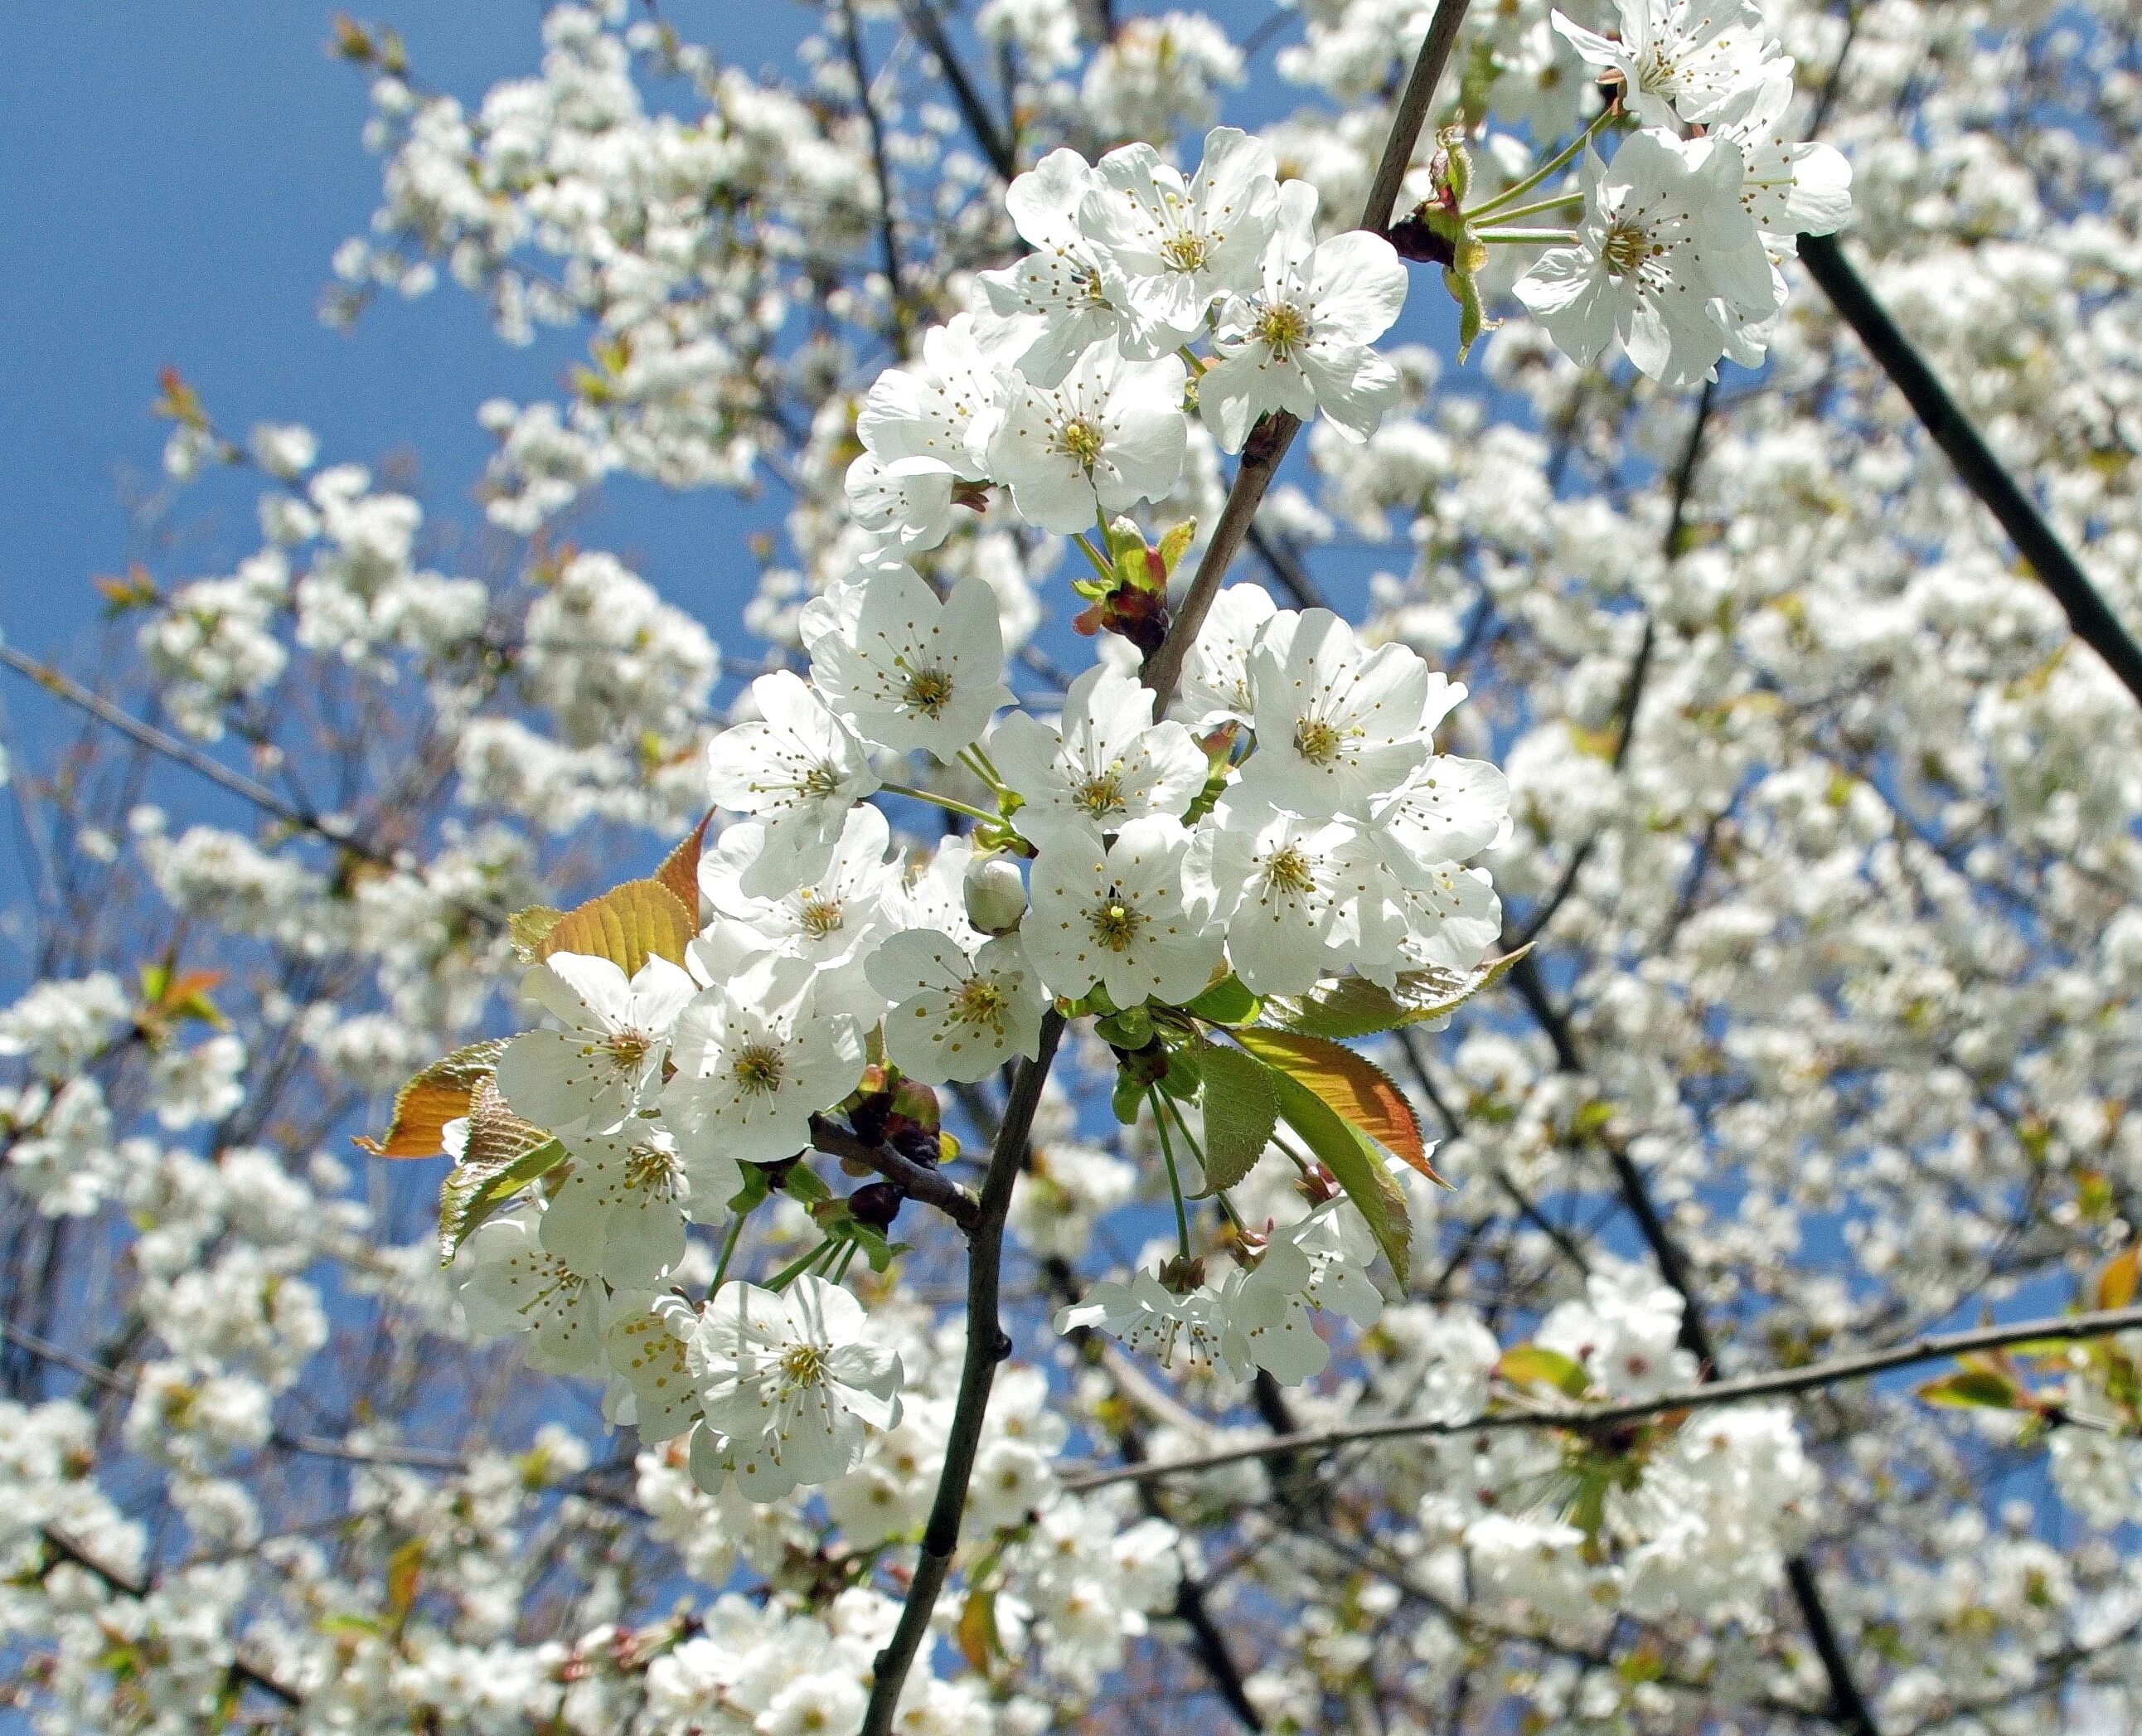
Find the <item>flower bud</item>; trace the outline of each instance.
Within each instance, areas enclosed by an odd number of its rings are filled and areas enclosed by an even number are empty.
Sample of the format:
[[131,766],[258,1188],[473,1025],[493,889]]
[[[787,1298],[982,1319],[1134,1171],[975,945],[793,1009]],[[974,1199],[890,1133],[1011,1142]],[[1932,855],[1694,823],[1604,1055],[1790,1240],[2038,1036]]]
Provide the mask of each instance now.
[[882,1181],[861,1186],[848,1196],[847,1205],[855,1219],[881,1230],[888,1228],[898,1216],[906,1196],[899,1188]]
[[1018,866],[1005,855],[976,856],[969,864],[964,880],[964,901],[969,920],[979,930],[990,935],[1005,935],[1017,928],[1028,906],[1026,888]]

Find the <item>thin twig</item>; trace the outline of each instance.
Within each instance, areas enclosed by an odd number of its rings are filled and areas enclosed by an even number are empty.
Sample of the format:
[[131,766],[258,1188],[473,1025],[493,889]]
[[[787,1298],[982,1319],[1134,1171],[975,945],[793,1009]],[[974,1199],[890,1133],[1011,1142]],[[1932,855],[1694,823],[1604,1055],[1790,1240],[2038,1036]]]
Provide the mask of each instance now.
[[2137,644],[2029,496],[1991,451],[1972,423],[1846,258],[1834,236],[1802,236],[1799,250],[1800,259],[1955,467],[1959,479],[1988,508],[2024,560],[2060,604],[2076,636],[2095,650],[2118,680],[2142,703],[2142,646]]
[[997,175],[1007,183],[1016,176],[1017,166],[1014,144],[999,130],[945,32],[943,24],[928,0],[901,0],[901,16],[938,64],[968,129]]
[[1302,1431],[1170,1460],[1112,1467],[1064,1479],[1064,1487],[1075,1492],[1201,1472],[1287,1455],[1321,1454],[1349,1444],[1389,1439],[1550,1428],[1581,1431],[1601,1430],[1676,1412],[1692,1411],[1820,1389],[1926,1363],[2036,1341],[2079,1342],[2127,1330],[2142,1330],[2142,1306],[1918,1336],[1902,1344],[1808,1365],[1674,1389],[1646,1399],[1549,1408],[1493,1411],[1463,1418],[1396,1418],[1329,1430]]

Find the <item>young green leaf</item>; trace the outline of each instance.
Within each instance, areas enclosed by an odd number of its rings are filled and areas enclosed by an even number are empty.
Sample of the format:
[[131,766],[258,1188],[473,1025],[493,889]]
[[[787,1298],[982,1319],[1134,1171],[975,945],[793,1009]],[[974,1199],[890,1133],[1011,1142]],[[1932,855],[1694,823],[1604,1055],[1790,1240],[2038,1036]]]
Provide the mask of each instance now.
[[558,1166],[568,1156],[563,1144],[544,1130],[511,1112],[488,1076],[476,1085],[468,1113],[470,1135],[461,1158],[442,1183],[440,1206],[441,1264],[451,1264],[464,1240],[511,1196]]
[[1402,1284],[1409,1277],[1411,1226],[1403,1196],[1373,1144],[1314,1092],[1284,1071],[1268,1070],[1281,1117],[1335,1176],[1365,1221]]
[[1206,1044],[1197,1053],[1202,1072],[1206,1182],[1210,1191],[1234,1186],[1247,1175],[1269,1143],[1276,1123],[1280,1105],[1269,1070],[1261,1062],[1234,1048]]
[[1543,1387],[1578,1401],[1585,1398],[1590,1388],[1590,1379],[1581,1365],[1566,1354],[1537,1344],[1524,1343],[1504,1350],[1494,1369],[1496,1377],[1515,1387]]
[[1917,1388],[1917,1396],[1924,1403],[1956,1408],[1978,1408],[2008,1410],[2028,1408],[2028,1394],[2012,1378],[1998,1369],[1981,1363],[1966,1364]]
[[1384,989],[1361,977],[1344,978],[1310,995],[1273,999],[1266,1003],[1264,1023],[1338,1042],[1360,1038],[1444,1017],[1501,979],[1528,948],[1487,960],[1467,973],[1429,968],[1400,973],[1392,989]]

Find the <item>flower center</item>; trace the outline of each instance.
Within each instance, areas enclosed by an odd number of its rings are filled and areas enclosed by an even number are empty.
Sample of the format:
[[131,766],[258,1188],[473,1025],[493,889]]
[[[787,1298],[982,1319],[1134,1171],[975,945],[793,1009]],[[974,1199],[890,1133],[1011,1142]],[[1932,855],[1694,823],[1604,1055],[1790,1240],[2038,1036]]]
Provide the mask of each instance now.
[[1158,249],[1162,258],[1169,269],[1179,272],[1192,273],[1202,269],[1209,260],[1211,245],[1205,237],[1192,234],[1177,234],[1168,238]]
[[624,1167],[626,1185],[634,1191],[668,1192],[674,1170],[671,1154],[652,1144],[634,1147],[628,1156]]
[[1089,919],[1095,941],[1118,953],[1127,950],[1147,920],[1144,913],[1121,901],[1113,900],[1094,909]]
[[732,1065],[733,1074],[738,1085],[746,1092],[763,1095],[777,1092],[785,1073],[785,1056],[782,1048],[761,1042],[746,1044],[737,1055]]
[[1254,334],[1267,345],[1276,357],[1283,359],[1308,335],[1309,323],[1305,315],[1292,303],[1282,303],[1265,306],[1254,326]]
[[1059,437],[1059,448],[1084,468],[1090,470],[1100,456],[1105,444],[1105,437],[1102,430],[1084,417],[1073,417],[1063,427]]
[[950,675],[940,669],[927,668],[911,673],[908,678],[905,697],[905,703],[933,719],[940,717],[953,696],[954,683]]
[[1071,797],[1073,806],[1097,818],[1121,806],[1123,800],[1119,779],[1113,771],[1087,777],[1072,787]]
[[610,1034],[604,1043],[619,1073],[635,1073],[645,1062],[653,1046],[653,1039],[646,1033],[634,1030],[619,1030]]
[[1343,737],[1339,727],[1325,719],[1305,717],[1296,723],[1294,738],[1296,749],[1303,759],[1315,766],[1327,765],[1335,757]]
[[1645,259],[1661,251],[1641,227],[1628,223],[1618,223],[1609,228],[1602,244],[1602,257],[1610,274],[1616,277],[1624,276],[1636,269]]
[[797,787],[800,794],[807,798],[829,799],[837,794],[841,785],[840,773],[831,762],[818,762],[806,770],[797,782]]
[[805,935],[812,940],[823,940],[838,931],[842,925],[842,906],[840,900],[807,892],[802,900],[800,915],[800,923]]
[[964,984],[951,998],[950,1010],[955,1021],[970,1025],[987,1025],[1000,1028],[1008,999],[1004,989],[991,978],[975,978]]
[[1298,847],[1290,843],[1274,852],[1266,863],[1265,879],[1268,890],[1298,896],[1315,890],[1315,880],[1308,861]]
[[823,1380],[826,1369],[826,1359],[823,1349],[815,1344],[800,1343],[790,1345],[782,1354],[780,1367],[784,1380],[792,1386],[816,1385]]

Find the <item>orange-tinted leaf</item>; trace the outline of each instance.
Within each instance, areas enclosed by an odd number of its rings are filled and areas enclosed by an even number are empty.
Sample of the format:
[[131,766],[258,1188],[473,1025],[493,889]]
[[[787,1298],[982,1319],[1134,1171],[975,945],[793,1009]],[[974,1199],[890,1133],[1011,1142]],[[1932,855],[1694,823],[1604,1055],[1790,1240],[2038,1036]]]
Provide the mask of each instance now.
[[710,808],[696,827],[672,851],[655,874],[654,880],[674,893],[688,912],[697,913],[700,909],[698,872],[705,833],[713,815]]
[[995,1617],[994,1590],[980,1590],[970,1592],[963,1607],[955,1628],[955,1641],[969,1667],[979,1674],[986,1674],[994,1656],[1000,1655],[1001,1648]]
[[1246,1027],[1231,1033],[1242,1047],[1271,1067],[1292,1076],[1324,1100],[1335,1112],[1437,1184],[1448,1186],[1430,1164],[1418,1120],[1409,1102],[1390,1078],[1360,1055],[1335,1043],[1304,1033]]
[[561,951],[608,959],[632,977],[652,955],[682,964],[687,945],[697,933],[698,922],[670,889],[653,880],[634,880],[627,882],[567,913],[548,931],[535,950],[538,960]]
[[1271,1078],[1281,1117],[1335,1178],[1375,1235],[1402,1285],[1409,1280],[1411,1227],[1404,1199],[1374,1145],[1359,1128],[1337,1113],[1316,1092],[1283,1069],[1271,1068]]
[[489,1039],[460,1048],[417,1074],[397,1094],[387,1133],[381,1142],[358,1136],[353,1142],[376,1157],[418,1158],[440,1155],[444,1150],[442,1134],[447,1123],[468,1115],[476,1085],[491,1078],[506,1040]]
[[2131,1243],[2109,1263],[2100,1274],[2095,1288],[2095,1305],[2100,1309],[2125,1309],[2134,1302],[2138,1289],[2138,1277],[2142,1275],[2142,1243]]

